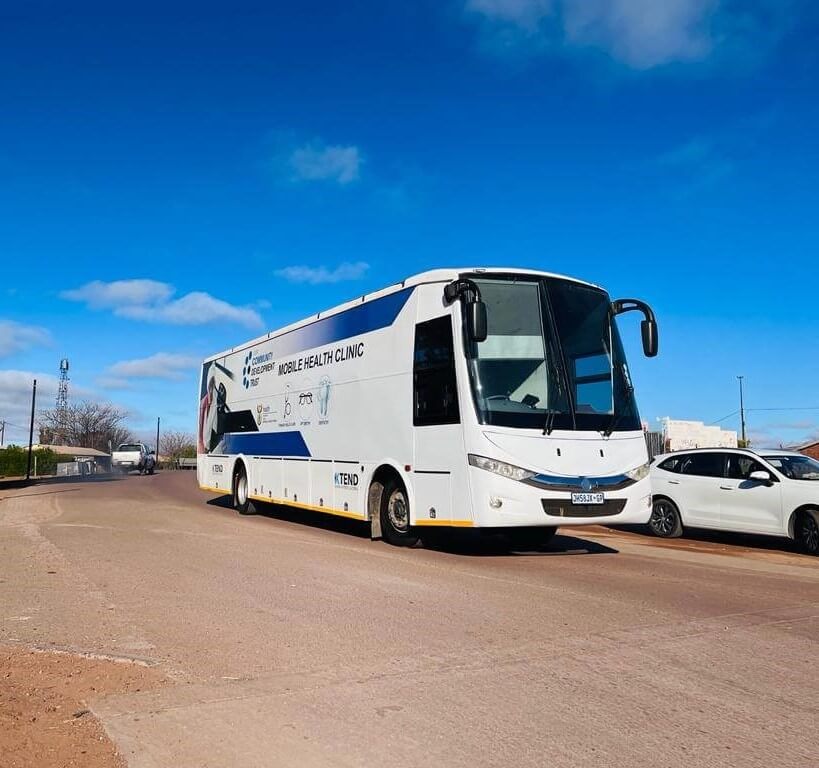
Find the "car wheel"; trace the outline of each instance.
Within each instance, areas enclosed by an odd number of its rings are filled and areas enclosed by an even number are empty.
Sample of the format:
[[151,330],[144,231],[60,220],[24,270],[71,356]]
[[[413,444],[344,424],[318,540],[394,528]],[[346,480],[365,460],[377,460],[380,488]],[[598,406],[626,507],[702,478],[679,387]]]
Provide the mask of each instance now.
[[808,554],[815,555],[819,555],[819,510],[803,510],[798,516],[796,521],[795,538],[803,551]]
[[245,515],[254,514],[256,510],[253,502],[250,498],[249,491],[249,486],[247,474],[243,463],[239,462],[234,472],[233,485],[233,506],[239,513]]
[[650,529],[655,536],[666,538],[673,538],[678,537],[684,532],[678,507],[671,500],[664,498],[658,498],[653,502],[652,513],[648,523]]
[[391,480],[386,484],[382,497],[382,502],[380,511],[382,536],[389,543],[396,546],[412,547],[418,543],[419,538],[413,531],[410,525],[410,508],[406,491],[401,481]]

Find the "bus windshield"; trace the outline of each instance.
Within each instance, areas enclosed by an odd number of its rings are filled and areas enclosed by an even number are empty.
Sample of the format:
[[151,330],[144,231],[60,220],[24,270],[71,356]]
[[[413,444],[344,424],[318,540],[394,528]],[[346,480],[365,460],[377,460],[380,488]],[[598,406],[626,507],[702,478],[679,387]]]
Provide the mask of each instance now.
[[599,289],[565,280],[524,276],[482,276],[471,277],[478,286],[487,309],[488,336],[484,342],[467,344],[472,389],[480,421],[490,425],[529,428],[587,430],[604,432],[637,430],[641,428],[628,370],[616,324],[613,320],[608,296]]

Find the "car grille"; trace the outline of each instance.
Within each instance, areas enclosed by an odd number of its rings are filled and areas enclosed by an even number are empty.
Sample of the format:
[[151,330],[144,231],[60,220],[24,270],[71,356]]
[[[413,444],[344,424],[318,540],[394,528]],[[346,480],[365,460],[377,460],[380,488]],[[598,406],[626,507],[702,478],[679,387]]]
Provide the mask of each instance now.
[[603,504],[593,505],[576,505],[551,499],[542,499],[543,510],[549,516],[565,518],[582,518],[612,516],[621,513],[626,503],[625,499],[606,500]]

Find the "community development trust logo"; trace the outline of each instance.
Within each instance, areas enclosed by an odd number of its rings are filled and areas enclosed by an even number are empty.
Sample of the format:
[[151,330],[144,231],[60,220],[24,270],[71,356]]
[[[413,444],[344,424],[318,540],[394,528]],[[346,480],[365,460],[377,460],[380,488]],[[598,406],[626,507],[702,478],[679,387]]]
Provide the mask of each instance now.
[[244,360],[243,374],[243,378],[242,380],[244,388],[248,389],[250,385],[250,380],[249,380],[251,369],[252,351],[253,350],[249,351]]
[[250,350],[245,357],[242,372],[242,383],[244,388],[256,387],[259,383],[261,375],[271,373],[274,369],[273,356],[272,352],[254,354],[253,350]]

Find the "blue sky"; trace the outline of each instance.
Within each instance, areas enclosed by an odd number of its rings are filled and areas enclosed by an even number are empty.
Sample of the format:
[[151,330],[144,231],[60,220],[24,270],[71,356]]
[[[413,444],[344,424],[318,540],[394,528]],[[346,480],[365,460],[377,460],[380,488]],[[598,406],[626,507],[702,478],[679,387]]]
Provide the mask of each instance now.
[[194,430],[198,358],[418,271],[445,265],[502,264],[564,272],[602,284],[615,296],[637,296],[653,304],[661,324],[661,356],[651,361],[639,356],[637,319],[626,321],[626,338],[644,420],[666,416],[714,421],[738,409],[736,374],[746,376],[746,403],[750,410],[748,421],[757,444],[799,441],[819,431],[819,316],[816,311],[819,186],[819,18],[806,2],[697,0],[441,0],[434,2],[193,3],[92,4],[26,3],[0,14],[0,419],[24,425],[28,382],[36,374],[50,406],[60,356],[72,360],[72,396],[107,399],[131,410],[133,428],[149,433],[158,415],[168,427]]

